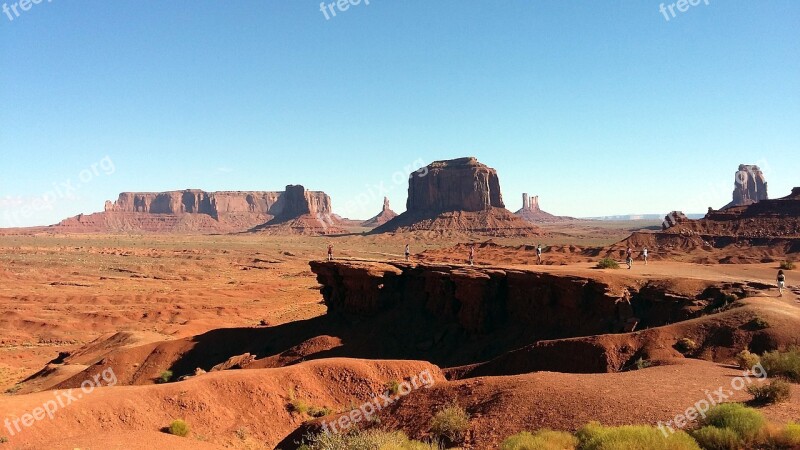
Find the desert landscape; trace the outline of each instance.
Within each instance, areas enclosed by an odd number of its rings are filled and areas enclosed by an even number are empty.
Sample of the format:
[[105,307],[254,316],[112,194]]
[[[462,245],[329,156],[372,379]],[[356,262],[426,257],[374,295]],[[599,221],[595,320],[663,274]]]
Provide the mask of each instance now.
[[667,2],[374,0],[157,2],[2,0],[0,9],[0,450],[800,450],[800,36],[798,0],[743,1],[677,0]]
[[[740,366],[744,355],[793,355],[800,323],[800,290],[790,282],[781,297],[774,276],[781,264],[785,269],[800,249],[800,188],[782,199],[749,201],[746,184],[735,184],[734,204],[694,221],[673,213],[662,222],[607,222],[562,218],[541,212],[525,193],[521,210],[514,214],[506,210],[497,172],[472,157],[435,162],[409,175],[407,211],[397,216],[386,203],[377,217],[363,223],[334,215],[328,195],[291,186],[274,193],[192,191],[121,195],[101,213],[67,219],[53,226],[3,230],[0,243],[2,261],[0,386],[4,444],[10,448],[243,448],[254,449],[339,448],[324,437],[393,432],[436,448],[577,448],[577,438],[595,421],[606,427],[645,425],[670,449],[701,427],[699,418],[677,427],[680,439],[658,430],[718,389],[725,394],[719,403],[746,402],[769,424],[769,445],[794,448],[791,422],[800,415],[800,393],[793,383],[782,402],[757,403],[746,388],[776,384],[784,376]],[[547,435],[519,435],[551,429],[575,444],[544,443]],[[628,247],[636,253],[630,269],[626,268]],[[512,447],[514,437],[532,442]],[[748,385],[731,388],[731,378]]]

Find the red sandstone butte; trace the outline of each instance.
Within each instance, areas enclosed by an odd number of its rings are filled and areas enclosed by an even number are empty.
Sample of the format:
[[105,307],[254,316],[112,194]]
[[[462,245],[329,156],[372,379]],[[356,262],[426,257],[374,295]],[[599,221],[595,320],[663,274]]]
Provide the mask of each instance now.
[[471,233],[499,236],[527,236],[540,234],[539,229],[508,211],[503,203],[497,171],[481,163],[474,156],[451,160],[434,162],[427,166],[427,170],[412,173],[409,178],[407,211],[374,230],[373,233],[420,231]]

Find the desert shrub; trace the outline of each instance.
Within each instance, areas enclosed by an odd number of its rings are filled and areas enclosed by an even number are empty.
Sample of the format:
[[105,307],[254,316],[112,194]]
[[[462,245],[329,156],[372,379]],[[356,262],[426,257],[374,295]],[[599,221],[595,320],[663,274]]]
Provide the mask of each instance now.
[[299,448],[307,450],[373,450],[377,449],[384,450],[440,450],[439,445],[431,444],[410,440],[403,432],[390,432],[374,430],[362,431],[356,429],[346,433],[322,433],[306,437],[307,443]]
[[734,430],[723,428],[719,428],[712,426],[706,426],[692,432],[692,435],[701,447],[706,450],[737,450],[743,447],[742,441]]
[[766,421],[762,414],[754,409],[746,407],[738,403],[725,403],[713,407],[706,413],[706,417],[701,421],[702,425],[732,430],[743,442],[755,442],[763,435]]
[[5,443],[9,442],[8,441],[8,438],[4,436],[0,436],[0,444]]
[[780,263],[780,269],[785,270],[794,270],[795,268],[795,264],[792,260],[788,260]]
[[21,384],[17,384],[12,387],[7,389],[5,392],[8,394],[14,394],[21,390],[22,386]]
[[723,312],[731,308],[738,299],[735,295],[730,294],[726,294],[726,295],[716,298],[704,309],[708,312],[714,314]]
[[578,439],[570,433],[543,429],[535,433],[523,432],[509,437],[500,445],[500,450],[573,450],[577,448],[578,443]]
[[698,348],[698,344],[690,338],[682,338],[675,344],[675,348],[682,353],[688,353],[694,351]]
[[751,370],[755,366],[761,362],[761,360],[759,356],[747,350],[744,350],[737,354],[736,359],[738,365],[741,369],[746,370]]
[[769,322],[765,319],[761,317],[755,317],[750,323],[753,329],[758,330],[769,328],[770,326]]
[[747,387],[747,392],[753,396],[755,402],[762,404],[770,404],[783,402],[788,400],[791,396],[791,388],[790,384],[782,380],[775,380],[767,384],[753,385]]
[[578,430],[576,434],[579,441],[581,450],[636,450],[640,449],[661,450],[701,450],[695,440],[685,432],[678,430],[666,437],[658,428],[647,426],[631,426],[605,427],[596,422],[592,422]]
[[300,414],[304,414],[308,413],[311,406],[307,404],[304,400],[298,399],[293,399],[288,402],[287,408],[290,412],[294,412]]
[[173,377],[173,372],[169,370],[166,370],[162,372],[157,380],[159,383],[168,383]]
[[636,362],[635,364],[637,369],[640,370],[653,366],[651,362],[640,357]]
[[775,444],[787,448],[796,448],[800,447],[800,424],[792,422],[789,422],[783,429],[778,432],[774,440]]
[[323,407],[309,406],[306,411],[309,416],[317,418],[324,417],[330,415],[333,411],[327,407]]
[[596,268],[603,269],[619,269],[620,267],[619,265],[614,259],[606,257],[597,262]]
[[385,386],[386,389],[389,394],[393,395],[397,395],[399,392],[400,387],[400,383],[396,380],[392,380],[388,382],[387,382]]
[[462,442],[469,427],[469,415],[463,408],[454,404],[444,408],[435,414],[431,421],[431,433],[438,438],[453,444]]
[[794,382],[800,382],[800,348],[796,347],[791,347],[786,352],[774,351],[765,353],[761,358],[762,365],[767,373],[772,377],[782,377]]
[[189,434],[190,430],[189,425],[185,421],[181,419],[177,419],[170,424],[168,428],[169,434],[181,437],[185,437]]

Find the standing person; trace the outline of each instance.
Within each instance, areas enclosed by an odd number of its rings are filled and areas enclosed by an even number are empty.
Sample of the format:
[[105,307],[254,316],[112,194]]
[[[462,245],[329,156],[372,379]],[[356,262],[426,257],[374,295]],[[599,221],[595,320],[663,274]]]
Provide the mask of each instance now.
[[538,244],[536,250],[537,260],[537,264],[540,265],[542,264],[542,248],[541,244]]
[[333,259],[333,245],[329,243],[327,251],[327,255],[328,261],[332,261]]
[[648,248],[646,247],[644,247],[642,255],[644,260],[645,265],[649,264],[648,263]]
[[474,265],[475,249],[475,245],[476,244],[472,243],[469,246],[469,256],[468,261],[470,266]]
[[410,244],[407,243],[405,246],[405,261],[409,261],[410,257]]
[[779,270],[777,276],[777,282],[779,290],[779,296],[782,297],[783,291],[785,287],[785,276],[783,270]]
[[633,251],[632,249],[629,245],[626,252],[626,261],[629,270],[632,268],[633,258],[632,259]]

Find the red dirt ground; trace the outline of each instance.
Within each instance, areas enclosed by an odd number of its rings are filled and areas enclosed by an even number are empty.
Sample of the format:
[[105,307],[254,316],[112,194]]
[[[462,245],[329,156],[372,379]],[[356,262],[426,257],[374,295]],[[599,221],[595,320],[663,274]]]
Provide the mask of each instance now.
[[[0,419],[19,417],[54,397],[52,387],[123,348],[128,358],[118,386],[100,388],[75,403],[59,410],[53,422],[46,419],[12,437],[0,422],[0,437],[7,437],[13,449],[273,448],[310,418],[287,410],[292,397],[340,413],[380,393],[386,382],[412,376],[427,368],[435,375],[435,387],[416,391],[381,413],[381,424],[424,439],[433,411],[455,400],[472,415],[467,448],[493,448],[507,435],[544,426],[571,431],[591,420],[612,424],[664,422],[703,398],[703,392],[727,385],[742,372],[729,366],[731,352],[714,339],[713,330],[733,329],[757,315],[770,321],[769,337],[776,346],[799,343],[800,310],[796,290],[776,299],[777,291],[768,289],[724,313],[636,333],[586,338],[619,355],[641,350],[660,365],[637,371],[596,374],[520,372],[528,347],[473,369],[476,377],[446,381],[444,373],[467,375],[469,368],[438,368],[424,361],[367,361],[349,358],[303,359],[353,343],[304,327],[326,311],[307,261],[322,258],[328,243],[333,243],[336,258],[400,259],[404,243],[411,242],[415,259],[463,262],[466,242],[485,238],[457,235],[430,241],[424,236],[403,234],[394,236],[107,236],[0,236],[0,392],[10,388],[10,394],[0,394]],[[594,270],[598,256],[584,254],[586,247],[610,245],[619,240],[620,230],[578,229],[573,223],[564,225],[574,239],[548,227],[547,245],[583,244],[544,254],[559,263],[534,267],[530,241],[499,239],[477,251],[478,264],[531,268],[556,274],[601,277],[621,284],[656,278],[683,280],[686,289],[694,289],[693,280],[774,284],[777,263],[737,264],[695,264],[656,255],[646,267],[638,260],[632,270]],[[252,331],[283,325],[310,337],[293,347],[264,349],[264,356],[246,370],[235,370],[238,361],[229,361],[222,370],[163,385],[154,385],[148,373],[145,385],[123,386],[146,366],[155,373],[184,343],[214,329],[234,342]],[[800,417],[800,399],[795,385],[792,401],[761,409],[776,424]],[[684,358],[670,346],[681,335],[709,343],[692,358]],[[177,417],[186,419],[193,429],[189,440],[169,436],[159,431]],[[62,352],[70,352],[70,364],[50,364]],[[797,274],[788,272],[788,285],[795,287]],[[744,401],[750,396],[740,391],[731,398]],[[733,332],[733,346],[742,344]],[[47,366],[47,371],[23,382]]]

